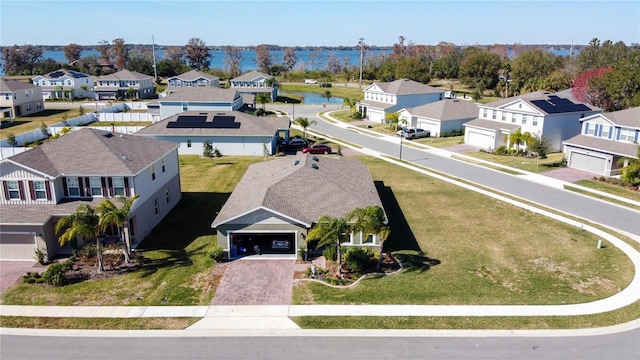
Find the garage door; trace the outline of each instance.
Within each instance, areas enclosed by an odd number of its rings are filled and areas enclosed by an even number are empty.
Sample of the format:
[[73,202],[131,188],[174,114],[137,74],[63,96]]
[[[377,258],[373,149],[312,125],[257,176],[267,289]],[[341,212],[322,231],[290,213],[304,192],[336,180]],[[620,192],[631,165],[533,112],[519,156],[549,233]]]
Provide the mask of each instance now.
[[35,250],[35,242],[33,234],[0,234],[0,259],[7,260],[34,260]]
[[596,174],[600,175],[604,175],[606,163],[606,159],[598,157],[576,152],[572,152],[569,161],[568,166],[575,169],[586,171]]
[[370,122],[371,121],[377,123],[384,123],[385,119],[384,112],[380,112],[376,110],[371,110],[370,108],[367,115]]
[[250,233],[234,232],[232,248],[232,253],[237,251],[237,255],[252,254],[259,252],[263,254],[296,254],[295,233]]
[[487,149],[492,149],[494,144],[491,136],[486,134],[467,130],[467,144],[470,145],[476,146]]

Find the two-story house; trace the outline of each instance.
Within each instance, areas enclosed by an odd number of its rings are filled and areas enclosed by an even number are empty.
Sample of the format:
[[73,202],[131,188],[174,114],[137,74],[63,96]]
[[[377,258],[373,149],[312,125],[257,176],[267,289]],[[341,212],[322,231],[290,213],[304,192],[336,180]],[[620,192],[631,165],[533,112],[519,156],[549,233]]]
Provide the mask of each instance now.
[[479,112],[478,118],[465,123],[465,144],[476,146],[488,150],[493,150],[502,145],[506,145],[505,137],[519,129],[523,133],[528,132],[535,136],[543,136],[547,140],[550,152],[559,152],[562,148],[562,141],[570,138],[580,133],[580,119],[601,112],[602,109],[556,94],[544,91],[537,91],[484,104],[478,104]]
[[33,84],[42,87],[43,100],[67,98],[80,98],[93,97],[94,79],[92,75],[88,75],[80,72],[65,69],[61,69],[50,73],[36,76],[32,79]]
[[259,93],[269,93],[272,100],[276,100],[278,93],[278,86],[270,86],[269,81],[273,76],[254,70],[252,70],[240,76],[230,80],[230,87],[238,91],[244,98],[245,103],[255,105],[255,96]]
[[32,84],[8,79],[0,78],[0,113],[3,118],[13,118],[33,114],[44,110],[42,92],[41,88]]
[[244,98],[240,95],[236,89],[225,89],[214,87],[187,87],[166,96],[158,99],[147,104],[148,112],[153,115],[154,121],[162,120],[186,111],[235,111],[241,109],[245,105]]
[[411,108],[407,108],[400,110],[399,120],[406,126],[420,128],[430,132],[431,136],[435,137],[439,137],[449,132],[458,131],[463,131],[465,122],[475,119],[478,113],[478,108],[475,103],[463,100],[453,99],[445,99],[439,101]]
[[144,99],[153,97],[155,94],[155,88],[152,76],[147,75],[132,71],[126,70],[122,70],[108,75],[98,77],[94,88],[96,100],[112,100],[128,98],[137,98]]
[[178,89],[187,87],[208,86],[215,87],[219,87],[219,77],[214,76],[197,70],[190,70],[190,71],[171,77],[167,79],[168,86],[166,90],[171,92]]
[[74,212],[78,205],[87,204],[95,208],[103,199],[110,199],[118,206],[122,205],[116,200],[118,196],[132,197],[138,195],[131,209],[124,236],[128,236],[132,244],[139,243],[179,201],[181,194],[177,148],[178,144],[171,142],[132,135],[117,134],[88,128],[82,128],[32,149],[0,161],[0,249],[0,259],[33,259],[35,249],[41,249],[50,260],[59,252],[58,235],[54,231],[55,225],[59,219]]
[[612,112],[595,114],[582,119],[582,129],[581,134],[564,141],[564,152],[568,167],[590,172],[602,176],[612,176],[619,175],[621,168],[627,165],[624,161],[620,162],[621,158],[637,158],[638,144],[640,140],[640,106],[628,109]]

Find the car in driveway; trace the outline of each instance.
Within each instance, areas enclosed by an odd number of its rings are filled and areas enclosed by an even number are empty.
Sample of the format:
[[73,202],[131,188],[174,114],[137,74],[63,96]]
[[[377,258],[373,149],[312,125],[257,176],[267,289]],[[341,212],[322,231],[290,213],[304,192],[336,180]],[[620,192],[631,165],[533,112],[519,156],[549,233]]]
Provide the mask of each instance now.
[[430,131],[419,128],[414,128],[416,129],[407,129],[404,133],[404,138],[409,139],[416,139],[421,138],[430,137]]
[[297,151],[302,150],[310,146],[309,142],[305,139],[301,138],[292,138],[289,142],[283,145],[284,150],[290,150]]
[[404,136],[405,132],[410,129],[415,129],[411,127],[404,127],[399,130],[398,130],[396,134],[398,135],[396,136]]
[[328,154],[332,153],[332,149],[330,146],[323,144],[316,144],[309,147],[307,147],[303,149],[303,153],[320,154]]

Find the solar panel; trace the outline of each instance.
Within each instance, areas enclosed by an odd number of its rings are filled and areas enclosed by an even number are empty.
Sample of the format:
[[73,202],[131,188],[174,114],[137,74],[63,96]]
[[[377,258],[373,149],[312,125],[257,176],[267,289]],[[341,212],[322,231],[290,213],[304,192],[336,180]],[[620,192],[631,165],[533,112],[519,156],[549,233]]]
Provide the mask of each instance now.
[[195,115],[180,115],[176,120],[176,122],[205,122],[207,118],[207,116]]
[[549,114],[586,111],[592,110],[587,106],[583,104],[579,104],[573,103],[570,99],[561,98],[555,95],[550,95],[548,99],[540,100],[532,100],[531,102],[536,106],[542,110]]
[[50,79],[51,78],[56,78],[60,77],[64,75],[64,72],[60,71],[56,71],[49,74]]
[[212,121],[206,121],[208,116],[200,115],[182,115],[177,117],[176,121],[170,122],[167,124],[167,128],[231,128],[229,129],[240,128],[240,123],[235,122],[235,116],[214,116]]

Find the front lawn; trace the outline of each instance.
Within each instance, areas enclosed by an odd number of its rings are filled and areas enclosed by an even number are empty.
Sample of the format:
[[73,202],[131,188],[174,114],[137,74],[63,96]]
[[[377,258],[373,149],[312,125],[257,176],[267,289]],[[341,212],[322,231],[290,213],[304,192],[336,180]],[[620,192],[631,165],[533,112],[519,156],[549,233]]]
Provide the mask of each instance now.
[[[2,122],[2,127],[0,131],[0,138],[6,138],[11,134],[16,135],[34,130],[40,129],[43,123],[48,126],[61,122],[65,119],[71,119],[79,116],[79,109],[49,109],[27,116],[17,117],[13,119],[13,123],[9,124],[8,120]],[[89,112],[86,108],[85,113]],[[20,147],[22,144],[18,144]]]
[[626,198],[637,201],[640,201],[640,191],[634,188],[625,187],[617,185],[610,184],[606,182],[595,180],[597,179],[587,179],[574,182],[575,184],[590,188],[614,195]]
[[534,173],[538,173],[552,170],[561,167],[564,157],[564,153],[550,153],[546,159],[534,158],[529,158],[520,156],[504,155],[500,155],[484,152],[470,152],[464,154],[464,155],[519,169]]

